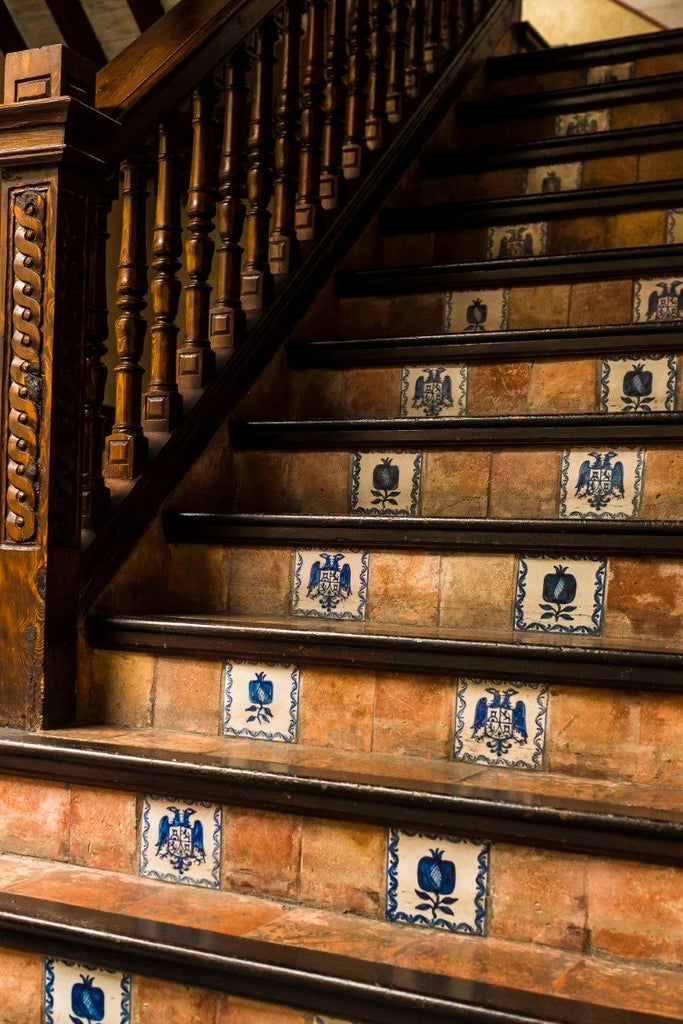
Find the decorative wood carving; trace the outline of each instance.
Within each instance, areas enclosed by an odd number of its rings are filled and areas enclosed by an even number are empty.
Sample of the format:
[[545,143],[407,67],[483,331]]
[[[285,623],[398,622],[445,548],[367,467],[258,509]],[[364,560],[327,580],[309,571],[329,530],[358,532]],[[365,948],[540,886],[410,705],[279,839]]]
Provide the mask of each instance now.
[[26,543],[36,538],[38,505],[37,482],[39,470],[43,377],[42,369],[46,191],[27,187],[12,193],[11,205],[13,247],[12,266],[12,314],[11,359],[9,368],[6,503],[4,540],[15,543]]
[[300,241],[316,238],[320,208],[320,178],[322,162],[322,131],[324,115],[323,106],[325,95],[325,16],[328,0],[309,0],[307,11],[307,25],[302,80],[302,121],[299,180],[299,195],[296,210],[296,230]]
[[386,109],[388,123],[398,123],[402,120],[408,40],[408,21],[409,5],[408,0],[391,0],[391,20],[389,54],[389,68]]
[[280,87],[277,96],[275,116],[275,148],[274,153],[275,175],[273,199],[273,219],[270,240],[270,264],[273,275],[288,274],[298,263],[300,253],[295,228],[295,208],[299,165],[301,102],[299,83],[303,4],[300,0],[287,0],[282,13],[281,29],[282,41]]
[[326,89],[324,110],[322,170],[320,188],[321,205],[323,209],[334,209],[339,205],[344,181],[342,165],[342,151],[344,136],[348,65],[347,6],[345,0],[330,0],[328,12],[328,23],[325,62]]
[[182,399],[176,383],[176,348],[178,329],[176,322],[181,289],[177,273],[181,266],[179,260],[182,250],[182,234],[180,218],[180,157],[177,146],[178,124],[161,122],[158,132],[158,174],[156,211],[151,264],[154,274],[150,287],[154,320],[150,330],[152,345],[150,377],[150,385],[144,397],[143,424],[148,432],[168,432],[178,424],[182,410]]
[[406,75],[406,93],[411,97],[417,97],[420,93],[424,68],[424,44],[426,25],[426,15],[425,0],[411,0],[409,18],[409,36]]
[[210,312],[209,336],[213,350],[230,349],[241,341],[245,332],[246,322],[240,299],[242,250],[241,243],[246,211],[247,111],[247,95],[246,76],[249,60],[245,47],[240,47],[226,64],[224,84],[224,116],[223,139],[218,179],[219,198],[216,209],[216,218],[220,242],[217,249],[216,300]]
[[370,34],[369,11],[369,0],[352,0],[350,23],[348,91],[345,136],[342,159],[345,178],[359,178],[363,173],[366,153],[365,142],[365,121],[369,72],[369,46]]
[[371,27],[370,50],[370,68],[368,102],[366,122],[366,144],[370,150],[381,149],[386,115],[388,71],[388,55],[390,38],[391,10],[390,0],[371,0],[370,5]]

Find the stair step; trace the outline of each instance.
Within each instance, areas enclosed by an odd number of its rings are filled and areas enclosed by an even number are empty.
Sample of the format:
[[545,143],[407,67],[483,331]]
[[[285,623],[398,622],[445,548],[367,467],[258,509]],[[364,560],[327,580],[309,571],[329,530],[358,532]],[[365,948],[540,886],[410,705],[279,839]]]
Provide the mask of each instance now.
[[493,520],[353,515],[339,516],[280,514],[212,514],[166,511],[163,518],[166,539],[173,543],[214,543],[263,545],[282,544],[334,547],[355,546],[397,549],[480,551],[526,551],[530,553],[554,553],[560,550],[567,553],[631,554],[636,546],[640,554],[683,555],[683,524],[679,522],[572,520]]
[[683,1008],[681,972],[634,963],[614,964],[611,960],[505,940],[486,939],[486,956],[479,938],[424,929],[283,905],[274,901],[187,886],[171,888],[149,880],[95,870],[2,856],[2,889],[0,893],[0,933],[5,943],[82,962],[144,974],[262,1000],[265,992],[276,994],[278,1002],[377,1024],[424,1024],[425,1020],[485,1024],[624,1024],[672,1024]]
[[656,323],[545,328],[523,330],[380,337],[290,339],[287,346],[288,363],[293,369],[319,369],[389,365],[403,366],[412,362],[447,362],[454,359],[469,363],[503,360],[507,361],[572,356],[644,353],[656,353],[679,348],[681,343],[681,328],[679,322],[661,322]]
[[585,135],[559,136],[521,142],[463,146],[453,150],[427,151],[419,159],[419,170],[422,177],[430,179],[460,174],[472,174],[483,171],[502,168],[564,162],[634,152],[671,149],[683,147],[683,122],[675,121],[664,124],[631,127]]
[[660,206],[664,209],[675,208],[680,204],[683,193],[683,179],[663,182],[657,181],[553,193],[464,202],[453,202],[393,207],[383,210],[380,216],[380,228],[385,235],[397,235],[446,231],[466,227],[508,223],[512,224],[557,217],[570,217],[575,215],[600,214]]
[[176,797],[302,815],[372,823],[376,826],[422,828],[452,832],[457,835],[544,848],[646,860],[664,864],[680,864],[683,853],[683,795],[672,790],[621,782],[612,783],[531,772],[521,778],[508,772],[464,763],[438,763],[388,755],[372,755],[271,743],[263,744],[211,737],[195,737],[197,750],[188,749],[187,735],[133,729],[125,733],[107,727],[87,730],[85,740],[77,728],[35,736],[0,730],[0,752],[5,774],[75,785],[138,792],[171,793]]
[[567,282],[626,277],[645,278],[658,274],[670,276],[681,272],[683,265],[683,245],[669,244],[659,246],[635,247],[509,259],[492,259],[443,264],[432,264],[371,269],[337,271],[335,279],[337,293],[340,298],[406,295],[410,293],[437,292],[470,287],[480,288],[484,280],[487,288],[518,283],[538,284],[552,282]]
[[380,623],[321,620],[315,622],[273,617],[204,615],[100,615],[90,615],[86,623],[89,642],[96,648],[212,658],[251,657],[281,661],[291,659],[345,666],[378,668],[383,671],[400,670],[514,680],[565,683],[573,685],[636,689],[650,688],[683,692],[683,654],[661,642],[649,646],[641,641],[624,642],[601,637],[516,633],[511,630],[491,631],[473,638],[471,630],[391,624],[391,633]]
[[313,420],[271,421],[230,421],[230,435],[235,447],[242,450],[326,450],[412,446],[441,447],[468,446],[560,445],[564,443],[573,445],[607,443],[613,444],[666,443],[681,439],[680,429],[683,424],[683,412],[657,412],[637,414],[583,414],[480,417]]

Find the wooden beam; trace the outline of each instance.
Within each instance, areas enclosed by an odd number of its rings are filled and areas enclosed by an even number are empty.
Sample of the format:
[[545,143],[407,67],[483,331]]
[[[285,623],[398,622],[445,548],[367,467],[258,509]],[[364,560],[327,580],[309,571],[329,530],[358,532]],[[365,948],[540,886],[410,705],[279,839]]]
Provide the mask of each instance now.
[[127,0],[129,6],[137,24],[141,32],[145,31],[164,15],[165,12],[160,0]]
[[48,6],[65,41],[68,46],[94,62],[98,69],[107,64],[107,59],[99,39],[94,30],[81,4],[76,0],[47,0]]
[[2,53],[8,53],[23,50],[27,48],[27,44],[15,23],[4,1],[0,0],[0,38]]

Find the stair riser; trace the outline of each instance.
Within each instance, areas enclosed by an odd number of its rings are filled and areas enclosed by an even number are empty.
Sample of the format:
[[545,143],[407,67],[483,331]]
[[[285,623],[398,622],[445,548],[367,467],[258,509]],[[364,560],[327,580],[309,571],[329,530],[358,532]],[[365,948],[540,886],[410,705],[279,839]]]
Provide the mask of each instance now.
[[[454,758],[456,692],[459,679],[418,673],[375,672],[308,664],[300,663],[300,688],[296,718],[296,745],[379,754],[400,754],[438,762]],[[683,730],[683,697],[646,692],[637,697],[614,689],[595,690],[578,687],[551,686],[548,698],[543,769],[552,773],[674,787],[683,785],[683,753],[676,738]],[[198,749],[200,734],[216,737],[223,729],[224,661],[163,657],[101,650],[94,652],[92,692],[81,710],[82,720],[107,721],[111,726],[187,730],[186,750]],[[235,738],[230,749],[237,756],[246,749],[250,755],[287,760],[286,744]],[[522,783],[517,772],[509,777],[516,787]],[[463,733],[468,737],[471,723],[467,718]],[[416,729],[416,708],[420,708],[420,724]]]
[[546,91],[578,87],[594,82],[607,81],[606,74],[611,74],[620,80],[638,78],[681,71],[681,60],[679,55],[675,53],[653,55],[636,59],[628,57],[618,57],[613,60],[571,68],[563,68],[553,72],[544,72],[540,75],[522,74],[491,80],[488,89],[489,94],[505,96],[513,94],[530,92],[534,90]]
[[[678,923],[683,907],[678,869],[494,843],[490,846],[486,902],[486,923],[479,925],[490,938],[542,944],[593,955],[675,964],[683,951]],[[388,852],[393,833],[382,827],[322,820],[223,806],[221,850],[216,853],[216,872],[220,871],[221,889],[381,920],[387,917]],[[134,794],[66,787],[8,778],[3,780],[3,814],[17,825],[7,829],[5,851],[137,876],[141,844],[143,800]],[[23,812],[28,801],[44,813],[44,827],[26,819]],[[455,891],[463,905],[455,910],[466,920],[468,895],[463,877]],[[422,843],[425,854],[439,843],[440,831],[437,825]],[[176,882],[160,882],[172,906]],[[413,879],[407,868],[401,872],[401,847],[399,842],[398,881]],[[155,818],[149,830],[149,858],[157,835]],[[30,891],[31,879],[11,886],[16,892]],[[408,910],[420,900],[410,895],[398,905]],[[213,855],[206,835],[207,864]],[[179,875],[164,861],[169,876]],[[55,836],[57,821],[61,835]]]

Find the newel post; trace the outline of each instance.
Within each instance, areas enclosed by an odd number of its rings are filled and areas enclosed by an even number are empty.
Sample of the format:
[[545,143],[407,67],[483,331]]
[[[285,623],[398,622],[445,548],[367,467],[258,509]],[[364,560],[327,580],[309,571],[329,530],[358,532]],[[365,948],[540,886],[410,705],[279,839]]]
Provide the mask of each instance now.
[[105,172],[94,151],[99,140],[116,128],[116,123],[94,111],[94,66],[62,46],[53,46],[6,55],[4,101],[0,108],[0,323],[2,331],[0,413],[2,443],[0,457],[0,724],[34,729],[68,722],[73,714],[76,670],[76,615],[79,569],[85,326],[88,272],[94,221],[94,188]]

